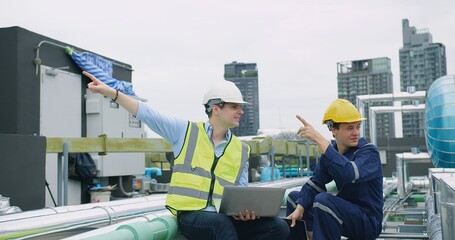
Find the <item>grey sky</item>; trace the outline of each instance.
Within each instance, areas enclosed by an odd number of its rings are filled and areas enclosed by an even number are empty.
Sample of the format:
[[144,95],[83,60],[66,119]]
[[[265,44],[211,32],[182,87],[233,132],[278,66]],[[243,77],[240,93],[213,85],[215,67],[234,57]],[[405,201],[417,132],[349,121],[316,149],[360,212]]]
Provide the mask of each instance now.
[[399,82],[398,52],[402,44],[401,20],[408,17],[411,25],[419,29],[428,28],[433,37],[433,41],[445,44],[449,74],[454,74],[455,56],[455,1],[393,0],[371,1],[355,0],[285,0],[281,1],[253,0],[233,0],[229,1],[203,0],[184,1],[180,0],[94,1],[82,0],[69,2],[53,0],[30,1],[4,1],[0,10],[0,27],[20,26],[29,30],[132,65],[135,70],[133,74],[134,89],[140,97],[148,99],[150,105],[167,114],[191,120],[206,120],[201,103],[204,90],[210,82],[223,79],[224,64],[232,61],[257,63],[259,74],[260,121],[261,128],[297,129],[300,125],[295,115],[300,114],[328,137],[331,137],[320,121],[328,104],[337,97],[336,62],[382,57],[391,58],[395,84]]

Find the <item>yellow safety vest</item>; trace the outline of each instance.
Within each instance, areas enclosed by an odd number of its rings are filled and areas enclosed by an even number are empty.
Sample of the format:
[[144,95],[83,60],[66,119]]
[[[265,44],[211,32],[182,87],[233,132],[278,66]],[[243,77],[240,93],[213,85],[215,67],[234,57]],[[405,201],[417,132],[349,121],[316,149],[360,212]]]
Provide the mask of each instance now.
[[210,192],[213,198],[221,198],[225,186],[230,185],[236,185],[239,180],[249,156],[249,146],[239,140],[236,136],[232,135],[224,151],[218,159],[215,156],[214,148],[205,130],[203,121],[198,123],[189,123],[186,134],[184,144],[181,151],[175,159],[172,171],[173,171],[169,188],[166,200],[166,207],[175,215],[180,211],[188,211],[204,209],[208,204]]

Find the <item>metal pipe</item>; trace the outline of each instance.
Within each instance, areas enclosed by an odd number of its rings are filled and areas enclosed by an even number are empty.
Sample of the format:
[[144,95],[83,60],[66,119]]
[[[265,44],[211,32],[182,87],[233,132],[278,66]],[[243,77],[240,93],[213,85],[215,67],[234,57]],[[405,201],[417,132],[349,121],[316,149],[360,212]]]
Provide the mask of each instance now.
[[[90,226],[99,226],[108,225],[146,214],[149,214],[164,210],[166,194],[161,194],[156,198],[150,197],[153,201],[137,202],[136,198],[124,200],[120,200],[95,204],[84,204],[85,206],[79,206],[82,210],[71,211],[73,206],[69,206],[52,209],[52,211],[44,210],[48,215],[38,215],[44,213],[42,212],[35,216],[25,215],[28,212],[15,214],[6,215],[5,217],[17,217],[6,221],[0,221],[0,239],[11,238],[25,238],[37,236],[43,236],[52,233],[62,232],[73,229]],[[259,184],[252,184],[250,185],[263,186],[286,187],[288,188],[302,186],[308,178],[297,178],[293,179],[287,179]],[[71,210],[68,212],[57,213],[64,210]],[[122,201],[126,204],[118,204]],[[149,197],[143,197],[145,200]]]
[[396,154],[396,166],[398,182],[397,193],[399,197],[399,198],[403,198],[405,194],[405,182],[403,170],[403,163],[404,165],[402,158],[399,154]]
[[[58,213],[63,213],[82,210],[89,209],[100,206],[113,206],[127,204],[131,204],[145,202],[150,201],[163,200],[166,198],[166,194],[154,194],[152,195],[146,196],[106,202],[94,203],[83,204],[79,205],[61,206],[57,207],[40,209],[18,213],[5,215],[0,216],[0,223],[15,220],[34,217],[57,214]],[[252,186],[265,186],[284,187],[289,188],[296,187],[300,187],[305,184],[309,177],[299,178],[285,179],[277,181],[269,182],[261,182],[249,184]]]
[[58,206],[62,206],[63,205],[62,192],[62,183],[61,179],[63,179],[62,173],[63,161],[63,154],[59,153],[57,155],[57,204]]
[[[390,210],[395,210],[403,204],[411,195],[411,193],[409,193],[403,198],[399,198],[394,201],[393,202],[388,208]],[[389,216],[391,212],[392,211],[387,211],[383,210],[384,214],[385,213],[383,218],[382,225],[383,230],[387,229],[389,226],[387,225],[387,221]]]
[[[143,222],[150,221],[155,218],[159,217],[168,216],[173,216],[167,209],[162,211],[157,211],[150,214],[139,217],[116,224],[111,225],[94,230],[76,235],[64,239],[69,240],[84,239],[88,237],[92,237],[98,235],[113,231],[121,225],[127,224],[135,222]],[[260,184],[250,184],[253,185],[261,185],[270,186],[281,187],[286,184],[287,188],[285,195],[286,196],[292,191],[299,191],[305,180],[308,180],[308,178],[304,178],[297,181],[294,179],[289,179],[278,181],[274,183],[269,182]],[[294,187],[289,187],[292,185]]]
[[[363,116],[365,116],[365,102],[378,102],[385,101],[398,102],[408,100],[420,100],[420,99],[424,100],[426,97],[426,91],[416,91],[411,93],[409,92],[403,92],[384,94],[365,95],[361,95],[357,96],[356,101],[356,105],[359,111],[362,115]],[[365,133],[364,125],[361,125],[361,131],[363,137]],[[370,126],[370,133],[371,131],[371,124]],[[370,135],[370,139],[372,139],[371,136],[371,132]],[[370,118],[371,120],[371,116],[370,114]]]
[[398,239],[428,239],[428,235],[424,233],[425,234],[411,234],[393,233],[381,233],[378,238],[380,239],[382,238],[389,239],[387,238]]
[[390,183],[386,185],[383,189],[383,196],[384,198],[390,194],[397,189],[398,185],[396,182],[394,183]]
[[[42,63],[42,61],[40,58],[40,51],[41,47],[43,44],[47,44],[64,49],[69,46],[66,46],[56,43],[44,40],[40,42],[39,42],[37,46],[35,47],[36,51],[36,57],[34,61],[35,65],[36,65],[35,70],[35,74],[38,75],[39,71],[39,67]],[[135,71],[132,68],[124,64],[117,62],[113,60],[108,60],[111,61],[113,64],[131,71]]]
[[410,192],[412,188],[412,185],[410,181],[408,181],[408,177],[407,164],[410,163],[425,163],[430,162],[430,157],[428,153],[421,153],[415,154],[408,152],[407,152],[399,154],[395,154],[396,158],[396,166],[397,170],[398,186],[397,190],[399,198],[403,198],[406,194]]
[[106,202],[92,203],[77,205],[63,206],[52,208],[47,208],[36,210],[29,211],[13,214],[4,215],[0,216],[0,224],[9,221],[35,217],[42,216],[46,216],[61,213],[91,209],[95,207],[106,207],[127,204],[132,204],[151,201],[164,200],[167,196],[164,194],[159,194],[157,195],[153,195],[128,199],[112,201]]
[[429,237],[429,239],[436,240],[442,239],[441,219],[439,214],[436,214],[435,209],[433,194],[430,193],[426,195],[425,200],[425,207],[427,215],[427,230]]
[[[69,157],[68,144],[66,140],[65,141],[63,144],[63,187],[63,204],[64,206],[68,205],[68,167]],[[61,171],[61,169],[58,170]],[[57,180],[60,181],[60,179]]]
[[429,189],[430,183],[429,178],[425,176],[426,177],[416,178],[411,178],[410,181],[412,184],[412,188],[414,189],[418,188],[423,189]]
[[123,184],[123,180],[122,176],[119,176],[119,188],[122,194],[127,197],[131,197],[133,196],[133,192],[126,192],[124,189]]
[[[376,136],[376,113],[383,113],[404,112],[421,112],[425,111],[425,104],[420,104],[416,106],[414,105],[392,106],[382,106],[370,107],[369,109],[369,113],[370,135],[370,140],[375,146],[377,141]],[[364,132],[361,134],[364,135]]]
[[160,210],[164,210],[165,199],[152,202],[148,202],[110,206],[100,206],[89,209],[64,213],[56,214],[48,216],[41,216],[10,221],[0,223],[0,239],[14,238],[28,236],[38,236],[54,232],[58,232],[90,225],[109,225],[125,219],[129,219],[149,212]]
[[425,216],[426,214],[426,212],[422,210],[423,211],[414,211],[398,210],[386,210],[383,212],[387,212],[391,213],[388,215],[393,216],[410,215],[420,215]]

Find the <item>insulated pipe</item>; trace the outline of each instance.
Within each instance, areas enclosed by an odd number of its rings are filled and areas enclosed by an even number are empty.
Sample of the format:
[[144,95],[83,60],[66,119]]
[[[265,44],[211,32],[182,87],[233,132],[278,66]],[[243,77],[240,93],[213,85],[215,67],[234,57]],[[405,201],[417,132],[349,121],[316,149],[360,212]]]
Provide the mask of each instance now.
[[[414,92],[403,92],[384,94],[365,95],[361,95],[357,96],[356,103],[356,105],[358,109],[362,116],[365,116],[365,102],[376,102],[387,101],[396,102],[410,100],[424,100],[426,97],[426,91],[416,91]],[[361,132],[363,136],[365,134],[364,125],[361,125]],[[371,133],[370,135],[370,140],[371,138]],[[370,128],[371,130],[371,126],[370,124]]]
[[434,201],[432,194],[426,194],[425,199],[425,207],[427,215],[427,229],[428,235],[430,240],[438,240],[442,239],[441,220],[440,216],[439,214],[435,214]]
[[384,188],[383,186],[383,196],[384,198],[390,194],[397,189],[398,186],[396,182],[394,183],[387,184]]
[[410,181],[412,184],[413,189],[417,189],[415,188],[422,189],[429,189],[430,185],[429,178],[425,176],[426,177],[418,178],[411,178]]
[[77,240],[96,236],[114,231],[119,227],[123,225],[130,224],[138,222],[150,222],[154,219],[160,217],[171,217],[173,216],[167,209],[165,210],[155,211],[155,212],[144,215],[128,220],[115,224],[99,228],[89,231],[68,237],[69,238],[64,238],[64,240]]
[[22,212],[20,213],[4,215],[0,216],[0,227],[3,222],[21,219],[55,214],[90,209],[96,207],[106,207],[127,204],[132,204],[159,200],[163,200],[167,197],[163,193],[158,195],[153,195],[122,200],[110,201],[108,202],[92,203],[77,205],[64,206],[51,208],[47,208],[36,210]]
[[169,240],[174,238],[177,233],[178,226],[177,225],[176,217],[162,217],[153,219],[151,222],[146,223],[142,222],[138,222],[120,226],[114,231],[107,233],[83,239],[87,240],[102,240],[106,239],[119,240],[137,240],[141,239],[156,240]]
[[[40,211],[30,214],[26,212],[15,214],[6,215],[5,217],[9,217],[18,216],[18,218],[13,218],[8,221],[0,222],[0,239],[11,238],[26,238],[45,235],[83,227],[92,226],[108,225],[145,214],[149,214],[164,210],[165,200],[166,194],[160,194],[158,199],[152,202],[135,202],[136,198],[130,199],[99,203],[100,206],[92,207],[96,204],[86,204],[78,206],[72,206],[60,207],[53,209]],[[250,184],[253,186],[285,187],[289,188],[303,185],[309,178],[296,178],[258,184]],[[114,205],[123,202],[131,202],[131,204]],[[54,214],[60,211],[67,211],[71,211],[57,214]],[[72,211],[71,210],[81,208],[81,210]]]
[[165,200],[163,199],[152,202],[148,202],[129,204],[114,206],[101,206],[90,209],[57,214],[46,216],[41,216],[10,221],[0,223],[0,239],[21,237],[31,235],[42,235],[51,232],[58,232],[70,229],[78,228],[83,226],[96,225],[108,225],[116,222],[120,220],[128,219],[149,212],[160,210],[164,210]]
[[[381,106],[371,107],[369,108],[370,140],[375,146],[376,144],[376,114],[379,113],[383,113],[404,112],[424,112],[425,110],[425,104],[420,104],[416,106],[415,105],[393,106]],[[361,134],[364,135],[364,133]]]
[[[155,218],[159,216],[164,216],[173,217],[168,210],[163,211],[155,212],[151,214],[143,217],[133,219],[114,225],[101,228],[84,233],[73,236],[65,239],[65,240],[88,239],[111,239],[111,236],[117,236],[113,233],[109,233],[114,231],[117,227],[117,226],[131,222],[143,222],[147,219]],[[264,184],[250,184],[253,185],[268,186],[268,187],[272,186],[277,187],[281,186],[282,188],[285,183],[287,188],[282,203],[284,207],[286,204],[286,199],[288,194],[292,191],[298,191],[304,183],[301,179],[297,182],[294,178],[293,180],[287,180],[272,182],[268,182]],[[332,187],[336,187],[335,184],[327,184],[326,186],[328,189]],[[307,182],[308,178],[307,176],[303,181]],[[124,239],[130,239],[127,235]],[[123,237],[124,232],[121,232]],[[291,184],[294,187],[290,187]],[[102,235],[101,237],[97,235]]]
[[397,171],[398,185],[397,192],[400,199],[404,198],[406,194],[410,192],[412,188],[412,184],[409,180],[408,182],[408,177],[407,164],[410,163],[425,163],[430,162],[430,157],[428,153],[420,153],[416,154],[412,153],[402,153],[400,154],[396,154],[396,165]]
[[414,234],[392,233],[381,233],[378,238],[381,239],[402,239],[428,239],[428,235],[426,234]]
[[309,177],[303,177],[301,178],[289,178],[281,180],[264,182],[260,182],[252,184],[249,184],[249,186],[254,186],[273,187],[282,187],[289,188],[296,187],[300,186],[300,187],[308,181]]

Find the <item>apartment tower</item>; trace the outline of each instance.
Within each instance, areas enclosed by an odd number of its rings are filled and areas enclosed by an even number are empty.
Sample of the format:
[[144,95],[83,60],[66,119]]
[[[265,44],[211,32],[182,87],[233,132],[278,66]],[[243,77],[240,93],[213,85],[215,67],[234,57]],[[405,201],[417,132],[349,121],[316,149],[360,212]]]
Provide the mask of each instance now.
[[258,83],[258,71],[255,63],[239,63],[235,61],[231,63],[225,64],[225,71],[224,76],[225,80],[229,81],[234,82],[241,92],[245,101],[250,104],[243,104],[242,107],[244,111],[244,114],[241,119],[240,123],[241,124],[237,127],[230,130],[237,136],[250,136],[257,135],[257,132],[260,126],[259,117],[259,106]]

